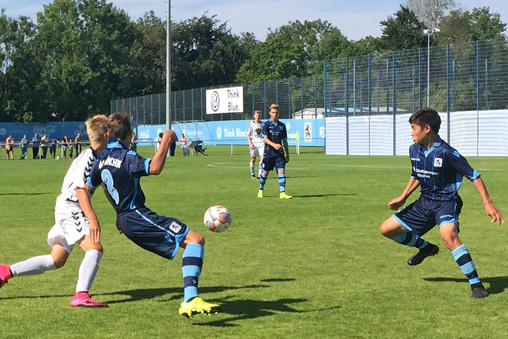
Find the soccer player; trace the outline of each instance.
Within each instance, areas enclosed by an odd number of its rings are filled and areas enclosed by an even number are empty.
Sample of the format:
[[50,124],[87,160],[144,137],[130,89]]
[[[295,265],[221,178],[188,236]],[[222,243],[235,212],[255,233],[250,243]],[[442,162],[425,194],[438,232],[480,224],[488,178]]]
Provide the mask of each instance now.
[[279,194],[280,199],[291,199],[292,197],[285,192],[286,181],[285,170],[285,164],[289,162],[290,158],[287,140],[287,132],[285,124],[278,120],[279,114],[279,106],[273,103],[270,107],[270,120],[264,123],[262,130],[262,134],[265,144],[264,153],[262,163],[262,169],[260,177],[260,182],[258,194],[258,198],[263,198],[263,192],[269,172],[275,168],[278,170]]
[[249,123],[247,130],[247,139],[249,144],[250,156],[250,173],[252,178],[256,178],[255,170],[255,162],[257,157],[260,157],[258,172],[257,177],[259,178],[262,170],[262,166],[263,154],[265,145],[263,137],[261,136],[262,128],[262,124],[260,120],[260,110],[255,110],[253,116],[254,120]]
[[472,182],[482,198],[485,206],[486,213],[492,218],[492,222],[504,223],[501,213],[494,205],[480,176],[457,151],[439,137],[438,133],[440,128],[441,120],[437,112],[429,108],[425,108],[413,113],[409,119],[411,126],[411,133],[414,143],[409,150],[412,167],[412,173],[408,183],[401,195],[388,203],[389,208],[395,210],[403,206],[409,196],[420,186],[421,194],[417,200],[394,214],[381,225],[380,230],[384,236],[406,246],[415,247],[419,249],[418,253],[410,257],[408,261],[409,265],[419,265],[426,257],[436,255],[439,251],[439,247],[426,241],[421,237],[438,224],[443,241],[450,251],[454,259],[468,279],[472,292],[472,298],[484,298],[489,294],[481,282],[470,254],[466,247],[459,239],[459,215],[463,204],[458,192],[464,176]]
[[55,224],[48,234],[47,242],[52,249],[50,254],[33,257],[25,261],[14,264],[10,266],[0,264],[0,288],[10,279],[18,276],[39,274],[63,267],[75,245],[79,244],[86,254],[79,269],[76,292],[69,304],[74,307],[107,307],[107,304],[101,303],[91,298],[89,292],[98,270],[103,250],[100,241],[100,225],[90,203],[91,195],[85,188],[85,180],[89,174],[90,168],[96,158],[98,153],[106,147],[106,115],[97,115],[86,121],[87,132],[91,143],[91,147],[79,155],[72,163],[64,179],[61,194],[57,197],[55,209]]
[[197,313],[214,313],[220,311],[220,306],[203,301],[198,295],[198,282],[203,263],[205,241],[203,236],[189,229],[189,227],[177,219],[158,215],[145,206],[145,197],[140,185],[140,177],[151,175],[159,175],[164,167],[168,150],[170,143],[177,140],[174,130],[167,130],[162,134],[160,146],[152,159],[146,159],[131,151],[127,147],[132,137],[132,132],[128,114],[114,113],[108,117],[107,127],[108,133],[108,140],[107,149],[100,154],[97,162],[92,169],[87,182],[92,189],[103,183],[107,186],[111,202],[117,213],[117,227],[132,241],[139,246],[158,255],[170,260],[174,258],[179,247],[184,247],[182,265],[184,288],[184,299],[179,309],[180,314],[189,317]]

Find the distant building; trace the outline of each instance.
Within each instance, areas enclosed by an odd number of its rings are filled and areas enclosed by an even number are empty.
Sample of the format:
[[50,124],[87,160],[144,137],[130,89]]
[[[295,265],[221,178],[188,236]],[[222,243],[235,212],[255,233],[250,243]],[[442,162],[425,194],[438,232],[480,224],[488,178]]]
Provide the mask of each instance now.
[[[372,115],[391,115],[394,111],[393,107],[371,107],[370,113],[368,108],[363,107],[363,108],[358,107],[354,108],[349,106],[348,110],[349,116],[362,116],[371,114]],[[297,111],[292,114],[292,119],[323,119],[325,116],[325,108],[319,107],[309,108],[304,108],[303,110]],[[326,108],[326,117],[330,117],[345,116],[346,112],[345,108],[334,107],[332,108]],[[408,113],[408,110],[397,108],[397,114],[403,114]]]

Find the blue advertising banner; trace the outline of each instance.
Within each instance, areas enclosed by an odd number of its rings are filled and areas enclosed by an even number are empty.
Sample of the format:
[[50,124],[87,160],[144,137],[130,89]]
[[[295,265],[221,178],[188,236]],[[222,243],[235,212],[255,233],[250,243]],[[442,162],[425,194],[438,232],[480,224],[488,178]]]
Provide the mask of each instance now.
[[11,134],[16,142],[22,139],[22,138],[25,133],[30,141],[36,132],[40,137],[46,133],[51,141],[51,139],[61,140],[65,134],[70,138],[74,139],[77,133],[81,133],[82,140],[87,140],[88,138],[86,131],[86,126],[84,122],[51,122],[46,124],[40,123],[30,123],[26,124],[20,123],[0,123],[0,141],[3,142]]
[[[248,145],[246,136],[247,126],[251,122],[245,119],[240,121],[219,121],[209,122],[177,123],[173,124],[172,128],[179,138],[183,132],[189,140],[201,140],[204,144],[227,145]],[[289,144],[293,146],[299,141],[299,146],[315,146],[324,147],[325,127],[324,119],[286,119],[281,121],[286,124]],[[141,145],[152,144],[156,141],[158,134],[165,130],[165,125],[155,125],[147,126],[141,125],[137,127],[138,139]]]

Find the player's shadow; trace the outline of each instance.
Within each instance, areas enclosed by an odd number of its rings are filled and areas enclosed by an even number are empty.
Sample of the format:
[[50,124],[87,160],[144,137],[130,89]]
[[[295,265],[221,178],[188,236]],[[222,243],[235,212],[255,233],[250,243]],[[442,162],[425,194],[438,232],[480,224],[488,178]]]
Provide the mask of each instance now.
[[231,315],[233,316],[204,323],[196,323],[195,326],[228,327],[241,326],[234,322],[241,320],[246,320],[275,315],[278,313],[305,313],[323,311],[327,310],[340,309],[340,305],[320,309],[298,310],[292,307],[294,305],[306,302],[309,300],[303,298],[295,299],[286,298],[273,301],[243,300],[225,301],[221,299],[221,315]]
[[13,192],[9,193],[0,193],[0,196],[26,196],[41,195],[45,195],[52,194],[54,193],[44,192],[24,192],[26,193],[18,192]]
[[358,194],[354,193],[331,193],[327,194],[317,194],[299,195],[293,195],[293,199],[297,198],[319,198],[323,197],[340,196],[355,196]]
[[[93,295],[103,295],[107,296],[116,295],[126,296],[127,298],[116,300],[105,301],[106,303],[111,304],[133,302],[148,299],[152,299],[163,296],[167,294],[171,294],[173,295],[160,301],[165,301],[178,300],[182,298],[182,287],[174,288],[164,288],[142,289],[129,290],[97,294]],[[269,285],[260,284],[241,286],[236,287],[226,286],[199,287],[200,294],[211,293],[217,293],[227,291],[243,289],[262,288],[266,288],[270,287]]]
[[[488,283],[487,291],[491,294],[498,294],[504,292],[504,290],[508,288],[508,276],[500,276],[498,277],[481,277],[482,283]],[[434,282],[450,282],[448,281],[455,282],[466,283],[469,281],[464,278],[454,278],[438,277],[436,278],[424,278],[424,280]]]

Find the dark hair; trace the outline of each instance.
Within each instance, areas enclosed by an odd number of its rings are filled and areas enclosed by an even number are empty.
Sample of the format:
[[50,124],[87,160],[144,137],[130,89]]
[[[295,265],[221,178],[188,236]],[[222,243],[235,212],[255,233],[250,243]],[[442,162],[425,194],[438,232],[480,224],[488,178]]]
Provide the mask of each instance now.
[[108,134],[110,138],[117,138],[123,140],[131,133],[131,128],[129,115],[125,113],[113,113],[108,117],[107,122],[107,126]]
[[438,113],[434,109],[428,108],[424,108],[415,112],[411,115],[409,119],[409,123],[418,125],[422,128],[428,124],[433,132],[438,135],[441,123],[441,119]]

